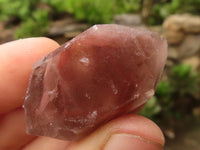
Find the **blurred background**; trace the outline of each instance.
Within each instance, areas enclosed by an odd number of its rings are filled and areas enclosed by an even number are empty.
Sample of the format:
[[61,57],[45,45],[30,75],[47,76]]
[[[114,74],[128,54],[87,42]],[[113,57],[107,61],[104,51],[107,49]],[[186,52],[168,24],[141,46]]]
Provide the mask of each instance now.
[[169,54],[166,66],[161,80],[158,85],[155,95],[147,104],[140,113],[156,122],[162,129],[166,138],[166,143],[165,150],[200,150],[200,62],[200,0],[28,0],[0,0],[0,44],[6,42],[17,39],[22,38],[38,36],[46,36],[51,38],[62,44],[71,39],[94,24],[111,23],[115,23],[137,28],[145,28],[159,33],[167,39],[169,46]]

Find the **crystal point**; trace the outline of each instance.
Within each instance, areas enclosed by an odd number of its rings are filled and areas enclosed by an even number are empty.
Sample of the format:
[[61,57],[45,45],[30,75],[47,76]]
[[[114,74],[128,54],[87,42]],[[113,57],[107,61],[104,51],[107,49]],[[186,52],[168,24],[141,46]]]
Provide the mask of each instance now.
[[120,115],[128,113],[134,110],[145,103],[149,99],[153,96],[155,89],[163,69],[167,55],[167,41],[157,34],[149,31],[143,31],[136,29],[118,25],[95,25],[54,51],[35,63],[33,67],[24,105],[27,124],[27,133],[35,135],[46,136],[67,140],[78,140],[86,136],[102,124]]

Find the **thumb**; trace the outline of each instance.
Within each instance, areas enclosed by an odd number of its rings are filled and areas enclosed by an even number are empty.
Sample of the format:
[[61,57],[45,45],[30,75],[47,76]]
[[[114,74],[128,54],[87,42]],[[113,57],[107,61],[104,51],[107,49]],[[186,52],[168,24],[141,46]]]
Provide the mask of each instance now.
[[105,125],[97,130],[89,136],[83,140],[75,143],[70,144],[67,149],[68,150],[162,150],[165,142],[164,137],[159,127],[154,123],[150,120],[141,116],[137,115],[127,115],[114,120]]

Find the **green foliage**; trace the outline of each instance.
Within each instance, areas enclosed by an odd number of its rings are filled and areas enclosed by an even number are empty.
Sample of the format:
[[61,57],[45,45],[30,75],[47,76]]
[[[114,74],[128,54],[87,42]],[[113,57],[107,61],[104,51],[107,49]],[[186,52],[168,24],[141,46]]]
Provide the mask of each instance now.
[[21,19],[26,19],[30,14],[30,4],[32,4],[28,1],[26,0],[0,0],[0,19],[3,20],[7,20],[9,17],[14,16],[15,16]]
[[56,0],[43,0],[43,1],[51,6],[56,10],[60,12],[68,12],[74,15],[76,19],[81,20],[83,20],[93,24],[98,23],[110,23],[112,20],[114,16],[114,14],[121,13],[135,12],[139,11],[140,7],[141,0],[93,0],[70,0],[64,1],[60,0],[54,1]]
[[141,8],[141,6],[142,0],[117,0],[115,1],[118,8],[117,9],[117,13],[134,13],[138,12]]
[[52,7],[53,11],[58,13],[63,12],[70,13],[74,15],[76,19],[86,21],[92,24],[99,23],[110,23],[116,13],[137,12],[140,8],[140,4],[141,0],[84,0],[65,0],[67,1],[59,0],[31,0],[33,1],[25,0],[0,0],[0,20],[7,20],[11,17],[17,18],[22,21],[20,27],[15,34],[15,38],[23,38],[33,36],[41,36],[47,32],[49,22],[48,17],[48,12],[44,10],[37,10],[37,6],[41,3],[45,3]]
[[[68,6],[67,8],[70,12],[70,10],[74,10],[72,12],[78,20],[85,20],[91,23],[108,23],[111,21],[114,14],[114,10],[113,8],[114,4],[114,0],[108,0],[110,1],[104,0],[94,0],[96,1],[88,0],[79,0],[79,2],[76,2],[72,0],[73,2],[70,3],[70,0],[68,2],[72,5],[66,5]],[[73,8],[70,8],[71,7]]]
[[[64,0],[40,0],[43,2],[47,4],[53,8],[56,12],[63,12],[67,11],[67,5],[73,1]],[[75,2],[77,0],[74,1]]]
[[158,24],[162,23],[163,20],[167,17],[172,14],[179,13],[186,13],[199,14],[200,10],[200,0],[161,0],[161,1],[155,4],[152,11],[152,15],[149,19],[149,24]]
[[38,36],[42,35],[48,31],[48,27],[49,23],[48,18],[48,11],[44,10],[38,10],[34,12],[32,17],[29,18],[25,21],[27,22],[22,23],[21,27],[17,30],[15,34],[15,38],[21,38],[34,36]]
[[[175,66],[174,66],[170,69],[167,81],[160,81],[158,84],[153,101],[152,98],[142,110],[142,115],[144,115],[152,119],[153,118],[158,115],[164,120],[165,120],[170,117],[172,118],[179,119],[183,116],[184,116],[183,112],[181,111],[182,107],[180,104],[184,104],[184,100],[188,100],[189,96],[191,98],[195,96],[195,95],[199,93],[200,86],[199,85],[199,78],[200,78],[197,72],[193,71],[191,65],[180,64]],[[185,110],[189,106],[184,106]]]
[[162,112],[165,113],[169,112],[173,106],[174,103],[172,99],[172,94],[171,96],[172,92],[172,87],[169,81],[160,81],[158,84],[155,94],[157,98],[159,101],[159,103],[162,107]]
[[37,5],[39,4],[40,0],[30,0],[32,1],[26,0],[0,0],[0,20],[7,21],[10,17],[17,18],[22,21],[20,28],[17,29],[15,34],[14,37],[17,38],[22,38],[34,36],[40,36],[47,32],[49,22],[48,19],[48,12],[45,10],[37,10]]
[[[56,14],[65,13],[69,13],[73,15],[78,20],[85,21],[92,24],[111,23],[115,14],[130,13],[138,13],[141,9],[143,0],[0,0],[0,20],[8,20],[13,17],[22,23],[21,28],[16,32],[16,37],[25,37],[30,36],[33,32],[33,36],[40,35],[31,31],[38,27],[42,30],[40,37],[46,30],[46,25],[44,22],[38,23],[39,19],[35,19],[34,14],[37,10],[41,3],[44,3],[48,5],[53,9],[50,10]],[[159,24],[168,16],[175,13],[183,13],[187,12],[195,14],[200,14],[200,0],[161,0],[159,1],[155,1],[155,5],[153,7],[151,15],[148,20],[150,24]],[[24,27],[24,32],[27,31],[28,35],[23,34],[23,29]],[[41,29],[43,24],[45,24],[44,29]],[[45,16],[44,14],[40,13],[41,16]]]
[[171,92],[171,88],[169,84],[169,82],[165,81],[160,81],[158,84],[156,91],[156,95],[160,98],[169,98],[169,96]]
[[159,114],[161,110],[161,106],[160,106],[156,97],[154,95],[146,104],[144,107],[140,112],[141,115],[145,115],[144,116],[152,119],[155,115]]
[[65,12],[66,13],[70,13],[75,16],[76,19],[86,21],[92,24],[101,23],[108,23],[112,22],[114,15],[118,13],[122,13],[135,12],[139,11],[140,7],[141,0],[84,0],[65,0],[67,1],[59,0],[4,0],[0,0],[0,20],[7,20],[11,17],[16,18],[21,21],[21,25],[19,29],[15,32],[15,38],[21,38],[33,36],[40,36],[46,33],[48,28],[48,12],[44,10],[38,10],[37,5],[38,6],[42,3],[49,5],[55,13],[61,13]]
[[193,96],[194,95],[198,92],[199,92],[199,86],[198,84],[199,80],[199,76],[197,72],[193,71],[192,70],[192,66],[188,65],[180,64],[181,65],[174,66],[170,75],[169,76],[169,81],[171,85],[174,88],[172,88],[174,95],[181,97],[184,97],[185,95],[189,95]]

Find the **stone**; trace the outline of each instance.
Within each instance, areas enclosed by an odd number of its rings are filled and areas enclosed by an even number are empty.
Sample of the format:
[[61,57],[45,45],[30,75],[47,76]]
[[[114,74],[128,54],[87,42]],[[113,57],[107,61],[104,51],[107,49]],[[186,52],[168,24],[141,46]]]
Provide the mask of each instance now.
[[178,47],[179,46],[174,47],[176,46],[170,46],[169,44],[168,49],[168,59],[177,60],[178,62],[179,58],[179,54],[177,49]]
[[111,24],[113,25],[96,25],[87,30],[63,45],[59,48],[38,61],[34,64],[31,75],[24,104],[27,126],[27,133],[35,135],[51,137],[66,140],[80,140],[89,134],[103,124],[117,117],[131,112],[146,103],[153,95],[162,72],[167,56],[167,41],[156,33],[148,31],[143,31],[123,26]]
[[121,15],[116,15],[114,18],[114,22],[117,24],[131,26],[138,26],[142,25],[142,19],[140,15],[136,14],[119,14]]
[[182,42],[184,38],[184,33],[181,31],[177,31],[169,30],[166,32],[164,32],[164,36],[167,40],[169,45],[170,44],[178,44]]
[[178,50],[179,52],[179,56],[181,59],[190,57],[196,55],[200,54],[200,35],[196,34],[198,35],[190,35],[186,36],[184,40],[180,45]]
[[193,109],[193,113],[197,118],[198,116],[200,120],[200,107],[196,107],[194,108]]
[[192,70],[195,71],[197,71],[200,66],[200,58],[197,54],[196,56],[189,57],[185,59],[182,60],[182,63],[185,64],[192,66]]
[[196,33],[194,34],[199,33],[200,33],[200,17],[198,16],[196,16],[188,15],[186,19],[184,20],[188,20],[184,23],[186,24],[183,24],[183,30],[187,33]]
[[185,33],[200,33],[200,17],[198,16],[196,16],[188,14],[175,14],[177,15],[172,15],[167,18],[164,22],[163,24],[163,28],[166,30],[179,31],[181,31]]
[[183,41],[186,35],[191,34],[197,34],[197,36],[200,32],[200,17],[198,16],[191,15],[187,14],[175,14],[177,15],[172,15],[165,19],[164,23],[163,24],[164,36],[167,40],[169,44],[179,44],[185,41]]

